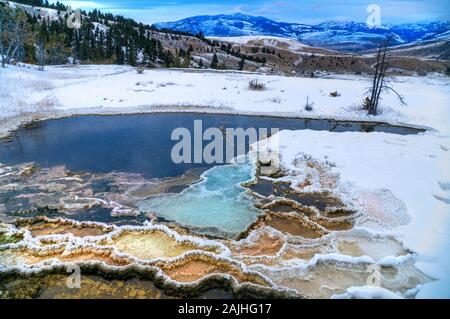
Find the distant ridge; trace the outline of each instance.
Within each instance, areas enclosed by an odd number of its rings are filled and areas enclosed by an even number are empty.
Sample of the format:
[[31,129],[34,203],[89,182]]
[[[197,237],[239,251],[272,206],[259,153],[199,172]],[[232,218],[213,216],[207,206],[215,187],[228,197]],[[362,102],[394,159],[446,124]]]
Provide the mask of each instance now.
[[297,39],[303,43],[313,46],[336,50],[356,52],[375,48],[379,42],[389,37],[391,46],[410,44],[416,42],[449,39],[450,22],[438,22],[390,25],[385,25],[379,28],[371,28],[364,23],[349,21],[330,21],[315,25],[294,23],[279,22],[263,17],[238,13],[230,15],[198,16],[192,17],[173,22],[167,22],[155,23],[156,27],[197,34],[201,32],[206,36],[221,37],[228,37],[262,35],[273,36]]

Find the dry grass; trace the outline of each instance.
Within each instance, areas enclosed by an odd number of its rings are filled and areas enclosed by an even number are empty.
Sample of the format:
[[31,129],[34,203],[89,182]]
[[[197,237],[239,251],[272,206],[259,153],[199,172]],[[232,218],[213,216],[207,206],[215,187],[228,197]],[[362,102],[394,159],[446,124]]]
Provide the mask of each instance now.
[[265,83],[263,83],[259,81],[256,79],[249,81],[249,89],[255,91],[261,91],[265,90],[266,86]]

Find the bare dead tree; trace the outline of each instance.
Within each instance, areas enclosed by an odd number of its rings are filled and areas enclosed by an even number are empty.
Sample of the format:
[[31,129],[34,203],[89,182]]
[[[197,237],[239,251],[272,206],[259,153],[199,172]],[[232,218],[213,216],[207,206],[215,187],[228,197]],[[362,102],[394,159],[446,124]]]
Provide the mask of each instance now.
[[394,89],[390,83],[390,79],[386,76],[386,72],[389,66],[387,53],[388,51],[388,45],[386,41],[384,44],[380,45],[378,50],[376,63],[374,67],[375,67],[375,71],[372,82],[372,86],[368,89],[368,93],[370,93],[370,98],[366,98],[364,105],[370,115],[378,115],[379,111],[379,104],[381,93],[386,93],[384,92],[390,91],[394,93],[402,104],[406,105],[404,98]]
[[0,57],[2,61],[2,67],[5,67],[4,48],[3,42],[4,34],[4,27],[6,18],[5,15],[5,10],[3,6],[1,6],[0,9]]
[[314,103],[310,102],[309,95],[308,95],[306,99],[305,110],[308,111],[312,111],[313,109],[313,107]]
[[0,7],[0,52],[2,59],[2,68],[7,63],[14,59],[20,60],[24,55],[24,49],[25,43],[29,44],[33,43],[33,33],[29,29],[27,22],[27,17],[25,12],[18,9],[11,11],[9,11],[3,7]]
[[13,54],[17,53],[17,47],[18,45],[17,40],[18,26],[17,22],[13,17],[9,15],[9,12],[2,8],[1,13],[2,16],[0,21],[1,35],[1,41],[2,67],[3,67],[13,58]]
[[36,51],[38,66],[38,70],[40,71],[44,71],[44,67],[46,63],[46,51],[44,43],[44,41],[39,41],[36,46]]
[[17,21],[11,23],[12,30],[9,44],[8,48],[6,52],[6,56],[8,61],[15,58],[17,55],[20,49],[23,44],[25,35],[21,26],[21,22]]

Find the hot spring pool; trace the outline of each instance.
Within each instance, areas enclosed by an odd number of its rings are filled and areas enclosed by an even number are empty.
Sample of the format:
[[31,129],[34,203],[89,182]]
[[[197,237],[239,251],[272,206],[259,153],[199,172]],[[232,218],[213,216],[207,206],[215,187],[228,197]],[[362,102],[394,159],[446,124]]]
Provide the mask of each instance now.
[[[27,163],[34,163],[41,169],[61,166],[70,172],[85,172],[99,176],[114,173],[136,174],[146,180],[162,179],[180,176],[194,169],[203,172],[202,180],[179,192],[149,196],[132,204],[144,215],[148,213],[155,213],[158,217],[175,222],[203,233],[214,234],[236,235],[244,230],[255,221],[260,212],[254,205],[253,200],[239,184],[251,179],[254,169],[251,164],[221,165],[214,164],[174,163],[171,157],[171,150],[177,142],[171,140],[172,131],[177,128],[185,128],[193,132],[194,120],[203,120],[203,128],[268,128],[298,130],[305,129],[341,132],[347,131],[386,132],[400,134],[415,134],[417,130],[378,124],[285,118],[207,114],[173,113],[167,114],[100,116],[83,116],[38,122],[18,130],[7,140],[0,141],[0,163],[9,166]],[[7,175],[2,183],[23,183],[19,191],[10,189],[0,190],[1,204],[12,212],[18,209],[17,205],[27,206],[34,205],[30,198],[43,192],[41,188],[27,179],[16,179]],[[67,191],[61,191],[59,195],[51,191],[56,182],[52,182],[48,191],[48,196],[65,196]],[[99,220],[94,209],[92,214],[79,215],[88,220]],[[107,196],[109,189],[106,181],[102,191],[101,196]],[[250,148],[246,140],[245,153]],[[46,203],[50,201],[44,197],[42,201]],[[94,187],[90,181],[87,185]]]

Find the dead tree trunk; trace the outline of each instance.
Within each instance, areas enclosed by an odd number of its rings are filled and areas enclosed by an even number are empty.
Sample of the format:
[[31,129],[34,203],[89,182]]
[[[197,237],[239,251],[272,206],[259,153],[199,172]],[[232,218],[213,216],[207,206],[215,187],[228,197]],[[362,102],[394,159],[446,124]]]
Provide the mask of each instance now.
[[390,86],[386,80],[386,72],[388,68],[387,53],[387,44],[383,44],[378,50],[377,59],[375,67],[375,71],[372,83],[372,86],[370,90],[371,96],[367,101],[366,107],[368,111],[369,115],[378,115],[379,111],[379,103],[382,92],[390,90],[396,94],[402,104],[405,104],[403,97],[399,94]]
[[12,14],[8,15],[0,10],[0,52],[2,59],[2,68],[13,59],[19,60],[24,57],[25,47],[25,43],[31,43],[32,35],[27,28],[26,15],[20,11],[16,11]]
[[4,29],[4,14],[1,9],[0,12],[0,57],[2,61],[2,63],[1,64],[3,68],[5,67],[4,46],[3,42],[4,32],[5,32]]
[[46,57],[45,46],[43,41],[40,41],[37,45],[37,56],[38,62],[39,68],[38,66],[39,71],[44,71],[44,67],[46,62]]
[[371,95],[368,106],[367,107],[369,114],[372,112],[375,98],[376,88],[379,71],[380,62],[381,54],[381,46],[378,51],[377,57],[377,61],[375,67],[375,73],[373,79],[372,87],[371,91]]
[[[13,40],[11,43],[10,49],[8,55],[10,59],[14,59],[18,61],[20,61],[20,51],[23,51],[26,35],[27,37],[25,26],[25,22],[23,21],[19,21],[19,20],[15,22],[15,24]],[[19,16],[16,17],[19,18]]]
[[380,96],[383,89],[385,74],[387,68],[386,61],[387,46],[379,48],[377,56],[377,60],[375,68],[375,71],[371,93],[371,96],[368,109],[368,113],[371,115],[378,115],[378,108]]
[[2,67],[5,68],[5,55],[3,43],[1,39],[1,29],[0,31],[0,56],[2,61],[1,64]]
[[4,52],[4,48],[2,44],[0,44],[0,54],[2,61],[2,63],[1,64],[4,69],[5,67],[5,61]]

